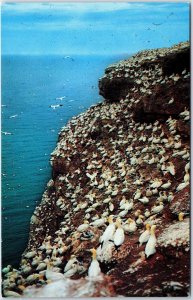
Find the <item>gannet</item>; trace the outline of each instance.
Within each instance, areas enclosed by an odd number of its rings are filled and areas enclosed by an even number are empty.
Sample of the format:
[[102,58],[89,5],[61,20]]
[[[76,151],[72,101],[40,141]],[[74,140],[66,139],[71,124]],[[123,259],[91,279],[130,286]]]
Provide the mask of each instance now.
[[92,261],[89,267],[88,272],[88,277],[92,278],[96,278],[96,277],[100,276],[101,272],[101,271],[99,263],[96,258],[96,251],[94,248],[90,250],[92,254]]
[[146,257],[148,258],[148,257],[156,252],[156,240],[155,233],[156,225],[152,225],[151,227],[150,236],[146,245],[145,250]]
[[26,259],[27,258],[31,258],[35,257],[36,253],[36,251],[31,251],[25,254]]
[[173,163],[171,162],[169,162],[169,166],[166,167],[166,169],[170,174],[174,176],[175,174],[175,167]]
[[99,218],[101,219],[96,219],[95,221],[90,223],[91,227],[92,226],[100,227],[104,225],[106,221],[106,218]]
[[113,215],[111,215],[108,217],[108,221],[109,225],[108,225],[100,239],[100,242],[103,243],[104,243],[110,240],[113,240],[113,238],[115,231],[116,227],[114,222],[113,221]]
[[134,200],[138,200],[141,196],[141,192],[138,188],[137,191],[135,193]]
[[166,189],[168,189],[171,185],[171,181],[169,179],[168,182],[164,184],[161,185],[161,188]]
[[133,233],[134,232],[138,229],[137,228],[135,221],[130,218],[128,218],[128,220],[124,223],[123,227],[125,232]]
[[56,100],[62,100],[66,98],[66,96],[61,96],[63,97],[57,97]]
[[89,222],[86,220],[84,220],[84,223],[78,226],[77,230],[78,232],[82,232],[88,229],[89,225]]
[[190,184],[188,183],[190,182],[182,182],[182,183],[178,185],[176,189],[177,191],[181,191],[183,189]]
[[64,269],[64,273],[71,269],[72,265],[76,263],[78,263],[77,259],[75,255],[71,255],[70,259],[67,263]]
[[140,246],[144,243],[147,242],[150,236],[150,230],[151,226],[148,222],[146,225],[146,230],[140,235],[139,240],[139,244],[140,242],[139,246]]
[[162,202],[160,202],[158,206],[153,206],[153,208],[151,210],[152,213],[157,214],[161,212],[164,208],[164,206]]
[[121,220],[118,218],[117,217],[116,224],[117,228],[115,232],[113,240],[116,247],[117,245],[117,247],[120,246],[124,241],[125,237],[123,228],[121,224]]

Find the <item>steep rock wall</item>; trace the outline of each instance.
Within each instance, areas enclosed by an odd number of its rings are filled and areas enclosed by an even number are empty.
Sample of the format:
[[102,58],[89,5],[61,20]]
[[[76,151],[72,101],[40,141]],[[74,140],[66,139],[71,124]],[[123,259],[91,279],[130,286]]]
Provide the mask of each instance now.
[[[108,224],[107,217],[112,214],[115,219],[120,216],[122,224],[127,224],[128,217],[138,224],[132,234],[125,231],[125,240],[120,247],[111,247],[106,257],[98,258],[101,270],[105,277],[104,286],[109,282],[110,287],[105,296],[121,295],[126,296],[185,296],[189,294],[190,276],[189,223],[190,204],[189,178],[189,135],[190,129],[189,112],[190,102],[189,43],[182,43],[173,47],[140,52],[129,59],[113,65],[106,69],[104,77],[99,80],[100,93],[107,100],[92,107],[82,114],[74,118],[61,130],[57,146],[51,156],[51,162],[53,170],[53,178],[49,181],[41,203],[35,210],[31,220],[29,243],[21,261],[21,266],[17,273],[13,287],[7,282],[3,285],[4,289],[22,293],[21,284],[25,287],[33,285],[38,287],[47,283],[44,272],[37,269],[41,262],[45,263],[44,269],[49,265],[57,267],[57,272],[62,273],[72,254],[76,256],[81,269],[70,276],[72,280],[83,279],[87,274],[91,259],[88,249],[100,247],[100,237]],[[144,252],[145,244],[139,246],[138,241],[146,223],[156,224],[156,253],[147,258]],[[86,219],[90,225],[82,232],[76,230]],[[132,209],[122,209],[120,203],[133,203]],[[92,223],[100,219],[103,223],[100,227],[96,226]],[[100,292],[95,290],[91,295],[103,296]],[[157,206],[163,206],[160,212],[154,212]],[[179,222],[179,215],[182,211],[185,217]],[[30,274],[34,276],[30,282],[29,278]],[[100,282],[100,291],[102,291],[102,283]]]

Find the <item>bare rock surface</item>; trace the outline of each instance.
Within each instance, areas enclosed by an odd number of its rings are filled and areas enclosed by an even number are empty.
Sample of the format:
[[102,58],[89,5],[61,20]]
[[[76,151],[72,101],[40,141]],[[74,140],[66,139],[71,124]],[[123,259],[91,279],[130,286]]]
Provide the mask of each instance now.
[[[190,148],[189,134],[190,130],[190,80],[189,43],[181,43],[172,47],[139,52],[129,59],[110,66],[106,69],[104,77],[99,80],[100,93],[106,98],[104,102],[91,107],[87,111],[72,119],[60,132],[57,146],[51,155],[52,176],[42,197],[41,203],[37,206],[31,219],[29,241],[18,270],[4,270],[3,290],[5,296],[15,292],[22,295],[25,290],[41,288],[48,289],[51,284],[45,275],[45,271],[51,268],[55,272],[66,277],[65,284],[73,280],[75,290],[67,289],[66,295],[78,295],[80,284],[88,285],[87,278],[92,259],[89,249],[93,248],[97,249],[97,258],[103,278],[96,293],[86,291],[86,296],[189,296],[190,278],[189,222],[190,203],[189,180],[190,158],[189,152]],[[105,242],[101,242],[101,238],[110,222],[108,218],[111,214],[116,230],[120,229],[120,234],[115,242],[115,235]],[[155,239],[155,245],[149,246],[152,253],[148,257],[146,247],[148,240],[139,245],[139,238],[146,229],[146,223],[151,226],[151,237]],[[68,262],[72,263],[71,268],[67,270]]]

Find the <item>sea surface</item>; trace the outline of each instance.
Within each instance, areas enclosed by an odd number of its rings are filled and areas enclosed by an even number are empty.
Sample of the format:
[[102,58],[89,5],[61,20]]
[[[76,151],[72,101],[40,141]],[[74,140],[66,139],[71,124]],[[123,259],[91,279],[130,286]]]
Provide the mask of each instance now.
[[53,56],[5,56],[2,56],[2,97],[1,102],[2,132],[2,266],[9,264],[17,267],[19,263],[21,255],[25,248],[28,239],[30,219],[36,205],[40,202],[42,194],[48,181],[51,177],[51,168],[49,162],[50,154],[54,149],[56,145],[59,131],[72,117],[84,111],[93,104],[97,103],[103,100],[98,93],[98,78],[104,74],[104,69],[110,64],[130,56],[73,56],[71,57],[63,55]]

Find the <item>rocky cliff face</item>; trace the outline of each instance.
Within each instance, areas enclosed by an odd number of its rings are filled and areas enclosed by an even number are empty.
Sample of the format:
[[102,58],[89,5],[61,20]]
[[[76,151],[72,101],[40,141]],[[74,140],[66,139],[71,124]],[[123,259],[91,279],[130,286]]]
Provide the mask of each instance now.
[[[52,268],[56,273],[60,273],[74,281],[74,290],[66,288],[64,296],[76,295],[76,287],[80,283],[88,287],[87,277],[91,259],[90,248],[97,248],[97,257],[103,277],[86,295],[91,296],[185,296],[189,294],[190,278],[189,218],[190,208],[189,173],[190,93],[190,50],[189,43],[182,43],[173,47],[140,52],[129,59],[110,66],[105,71],[104,77],[99,80],[100,93],[106,99],[103,103],[93,106],[84,113],[74,118],[61,130],[57,146],[51,156],[51,162],[53,169],[53,178],[49,181],[41,203],[35,210],[31,220],[29,243],[21,261],[21,269],[8,272],[3,283],[5,294],[11,291],[21,294],[26,287],[47,285],[49,281],[44,270]],[[113,238],[101,244],[101,237],[107,226],[109,214],[114,221],[118,219],[116,226],[124,230],[124,240],[117,246]],[[145,242],[139,245],[139,238],[144,231],[145,224],[155,225],[156,246],[153,253],[148,256]],[[76,259],[76,267],[71,268],[69,272],[64,271],[70,259]],[[84,223],[83,230],[78,226]],[[151,244],[150,251],[154,248]]]

